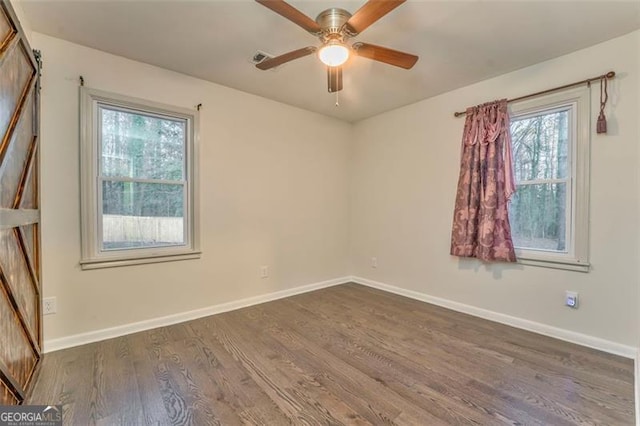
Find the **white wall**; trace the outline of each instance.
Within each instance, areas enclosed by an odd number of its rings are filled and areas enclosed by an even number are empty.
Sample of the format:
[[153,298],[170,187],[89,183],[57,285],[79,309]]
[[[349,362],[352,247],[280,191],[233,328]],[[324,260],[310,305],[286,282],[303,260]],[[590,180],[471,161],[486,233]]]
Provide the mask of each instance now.
[[[640,189],[638,182],[639,156],[639,37],[637,32],[584,50],[473,85],[356,123],[352,156],[350,232],[352,272],[358,276],[422,293],[635,347],[638,343],[638,262],[640,231],[638,220]],[[453,113],[469,106],[504,97],[514,97],[607,72],[612,69],[618,72],[610,87],[610,101],[607,108],[609,135],[592,135],[591,164],[591,195],[590,260],[593,266],[589,274],[527,266],[484,265],[474,260],[461,260],[449,255],[450,234],[458,172],[463,119],[453,117]],[[568,289],[580,292],[580,309],[572,310],[563,306],[563,294]],[[595,121],[598,110],[598,85],[592,89],[592,115]],[[370,268],[370,260],[374,255],[379,260],[377,269]]]
[[28,41],[31,43],[32,41],[32,31],[30,23],[27,19],[22,7],[23,0],[10,0],[9,2],[11,5],[26,36]]
[[[33,32],[32,47],[42,50],[44,63],[42,83],[42,245],[44,297],[57,296],[58,314],[45,317],[45,340],[53,339],[177,313],[344,276],[348,274],[348,143],[352,130],[349,124],[214,84],[70,43]],[[200,136],[201,162],[201,223],[202,259],[158,264],[86,271],[80,271],[78,83],[82,74],[87,86],[183,107],[192,107],[202,102]],[[270,265],[270,278],[259,279],[259,265]]]
[[[639,332],[636,341],[638,345],[638,352],[635,361],[635,403],[636,425],[640,426],[640,262],[637,262],[639,279],[635,280],[638,287],[638,306],[637,319]],[[636,230],[635,235],[640,239],[640,216],[638,216],[638,227]],[[638,70],[640,70],[640,53],[636,53],[636,65]],[[636,31],[636,43],[640,48],[640,31]],[[640,84],[638,84],[637,91],[637,98],[640,104]],[[636,168],[638,175],[638,182],[640,182],[640,167]],[[640,210],[640,191],[637,191],[639,208]],[[639,151],[638,164],[640,164],[640,148]],[[638,136],[638,140],[640,143],[640,133]]]
[[[58,314],[45,317],[45,340],[49,340],[195,309],[352,274],[411,290],[637,347],[640,269],[636,266],[640,236],[640,202],[638,133],[638,94],[640,31],[609,42],[412,105],[351,125],[224,87],[35,33],[31,34],[33,47],[43,51],[42,134],[43,269],[44,295],[58,297]],[[520,266],[485,265],[448,256],[449,240],[463,121],[453,118],[451,112],[498,97],[511,97],[611,70],[617,71],[608,111],[610,134],[592,137],[591,252],[592,271],[588,274]],[[204,103],[201,118],[202,260],[87,271],[79,269],[78,76],[83,75],[88,86],[186,107]],[[573,312],[562,305],[564,289],[578,290],[582,299],[580,309]],[[257,276],[259,265],[271,266],[271,277],[264,281]],[[370,257],[378,257],[378,269],[370,269]],[[592,116],[596,116],[597,100],[594,94]]]

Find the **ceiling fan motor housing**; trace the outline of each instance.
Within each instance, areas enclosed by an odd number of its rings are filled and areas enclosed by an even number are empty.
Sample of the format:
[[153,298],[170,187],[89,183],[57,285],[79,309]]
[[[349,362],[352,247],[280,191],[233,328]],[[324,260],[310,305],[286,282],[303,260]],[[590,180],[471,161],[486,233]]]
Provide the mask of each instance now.
[[322,28],[322,30],[319,36],[321,40],[325,43],[332,40],[336,40],[344,42],[346,38],[350,36],[348,32],[348,26],[344,26],[352,15],[346,10],[339,8],[330,8],[320,13],[316,19],[317,24]]

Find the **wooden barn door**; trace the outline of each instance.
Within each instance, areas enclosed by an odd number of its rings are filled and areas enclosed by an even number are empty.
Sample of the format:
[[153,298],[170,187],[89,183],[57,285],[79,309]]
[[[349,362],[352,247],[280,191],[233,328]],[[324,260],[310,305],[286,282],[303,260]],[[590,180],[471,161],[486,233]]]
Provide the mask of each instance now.
[[27,41],[10,4],[4,0],[0,0],[0,404],[18,404],[23,401],[41,356],[42,340],[42,312],[41,308],[39,226],[40,221],[38,173],[39,169],[38,137],[39,127],[39,65]]

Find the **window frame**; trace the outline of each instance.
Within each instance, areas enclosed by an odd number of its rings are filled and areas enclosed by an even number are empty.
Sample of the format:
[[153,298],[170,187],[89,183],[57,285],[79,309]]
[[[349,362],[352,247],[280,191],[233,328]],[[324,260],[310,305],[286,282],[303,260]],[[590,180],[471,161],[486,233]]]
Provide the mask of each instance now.
[[[82,270],[200,258],[200,247],[199,226],[198,139],[199,115],[197,111],[81,86],[80,91],[80,168],[81,212],[81,265]],[[102,186],[103,178],[101,168],[101,141],[99,137],[101,126],[99,115],[102,107],[156,117],[185,121],[186,134],[184,150],[185,171],[184,176],[184,244],[167,246],[109,249],[102,249]]]
[[532,249],[515,248],[517,260],[520,264],[584,272],[588,272],[590,268],[589,259],[589,224],[590,138],[591,134],[590,125],[590,88],[585,86],[561,91],[550,94],[512,103],[509,108],[511,120],[523,117],[537,115],[569,108],[571,112],[569,116],[570,123],[569,127],[569,166],[567,196],[568,194],[567,208],[571,207],[570,212],[567,216],[569,220],[566,227],[567,236],[566,240],[567,248],[567,253]]

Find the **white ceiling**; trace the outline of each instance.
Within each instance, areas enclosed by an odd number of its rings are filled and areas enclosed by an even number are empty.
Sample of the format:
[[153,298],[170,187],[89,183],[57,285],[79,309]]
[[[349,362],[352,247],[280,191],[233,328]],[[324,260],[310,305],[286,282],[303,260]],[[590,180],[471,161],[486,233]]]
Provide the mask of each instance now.
[[[549,59],[640,29],[640,1],[451,1],[409,1],[378,21],[354,39],[419,55],[420,59],[413,69],[406,70],[362,58],[354,58],[344,67],[344,90],[340,92],[340,107],[335,107],[335,95],[328,94],[325,69],[314,54],[268,71],[257,70],[249,60],[258,49],[276,55],[307,46],[318,45],[318,40],[294,24],[251,0],[208,1],[96,0],[24,0],[21,4],[33,30],[101,50],[176,71],[309,110],[350,121],[355,121],[476,82]],[[328,1],[290,0],[291,4],[312,18],[327,7],[341,7],[354,13],[365,1]],[[576,79],[588,77],[576,70]],[[602,72],[609,71],[603,63]]]

